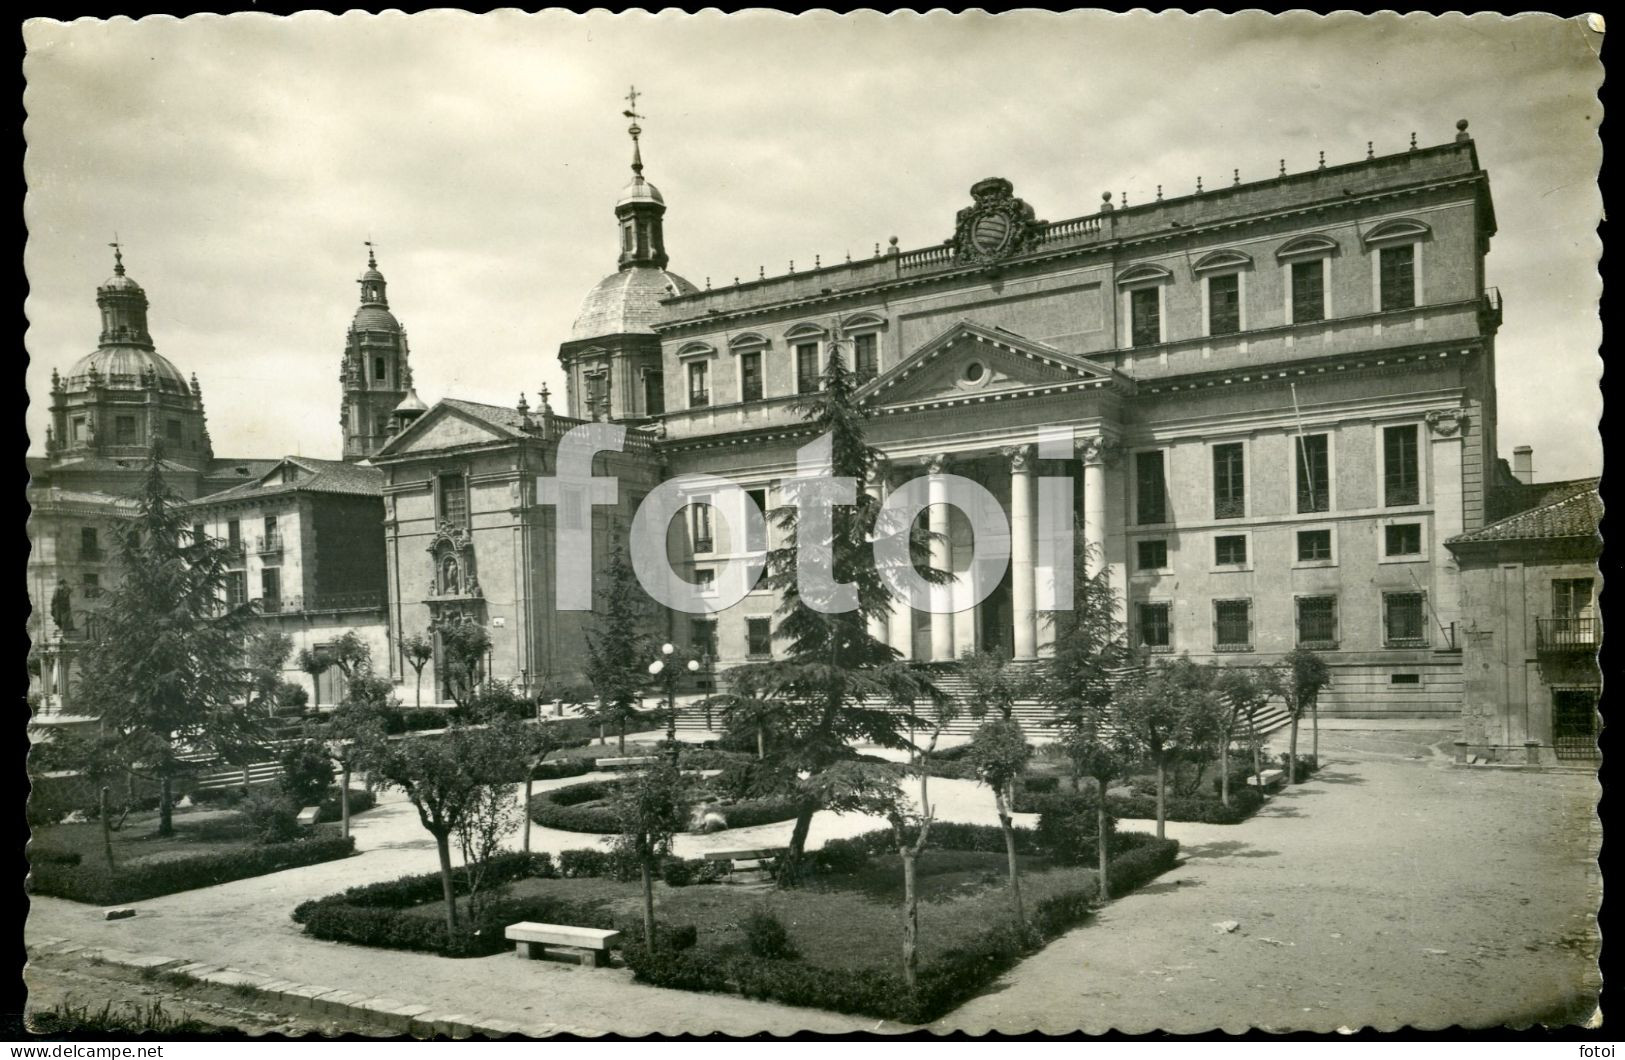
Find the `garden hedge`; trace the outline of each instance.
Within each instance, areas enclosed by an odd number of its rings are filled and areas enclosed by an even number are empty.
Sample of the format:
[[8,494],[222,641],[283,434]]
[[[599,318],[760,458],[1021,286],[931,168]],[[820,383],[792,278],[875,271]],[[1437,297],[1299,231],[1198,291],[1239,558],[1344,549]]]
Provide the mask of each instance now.
[[354,852],[354,838],[328,834],[281,843],[249,846],[229,851],[123,864],[110,871],[99,858],[75,864],[46,860],[33,863],[28,887],[32,893],[103,905],[146,899],[337,859]]
[[[1252,816],[1263,805],[1264,797],[1255,787],[1232,788],[1231,805],[1226,806],[1216,797],[1180,797],[1169,795],[1165,802],[1165,818],[1170,821],[1193,822],[1212,824],[1237,824]],[[1018,791],[1013,806],[1016,812],[1045,814],[1092,815],[1097,811],[1095,792],[1039,794]],[[1152,819],[1156,817],[1156,796],[1115,794],[1107,797],[1107,812],[1115,818]]]
[[[621,780],[601,780],[566,786],[533,795],[530,806],[531,819],[538,825],[561,830],[605,835],[619,833],[619,824],[612,810],[602,806],[583,806],[579,804],[607,798]],[[792,800],[768,798],[742,801],[717,808],[727,818],[730,828],[741,828],[787,820],[795,817],[796,805]]]

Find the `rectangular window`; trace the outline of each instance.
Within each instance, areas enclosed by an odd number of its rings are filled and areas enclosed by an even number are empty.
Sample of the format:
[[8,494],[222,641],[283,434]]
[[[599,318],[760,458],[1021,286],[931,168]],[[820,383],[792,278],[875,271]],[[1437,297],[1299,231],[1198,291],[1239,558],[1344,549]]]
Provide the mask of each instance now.
[[1418,592],[1383,593],[1383,616],[1385,645],[1391,647],[1424,647],[1428,644],[1425,610],[1425,594]]
[[466,526],[468,521],[468,503],[467,484],[464,475],[457,473],[439,475],[439,517],[441,522],[459,526]]
[[1130,308],[1131,344],[1135,346],[1152,345],[1162,342],[1160,315],[1160,289],[1154,286],[1132,290],[1129,296]]
[[261,598],[264,609],[269,612],[280,610],[281,593],[280,588],[280,568],[263,568],[261,572]]
[[1249,600],[1214,601],[1214,633],[1216,650],[1249,650],[1252,645],[1252,629]]
[[716,588],[716,571],[711,568],[699,568],[695,570],[694,582],[700,594],[705,595],[714,595]]
[[1554,601],[1553,612],[1554,617],[1564,619],[1588,617],[1592,614],[1594,580],[1590,578],[1581,579],[1554,579],[1553,584]]
[[1217,519],[1239,518],[1245,515],[1244,457],[1242,443],[1228,443],[1213,447],[1214,514]]
[[1328,529],[1297,531],[1297,558],[1299,562],[1322,561],[1332,560],[1332,531]]
[[1334,648],[1337,641],[1336,596],[1312,596],[1297,598],[1297,645],[1304,647]]
[[1415,245],[1407,243],[1394,246],[1384,247],[1379,250],[1380,309],[1385,312],[1413,308],[1415,304]]
[[754,658],[766,658],[771,656],[771,620],[767,618],[746,618],[748,654]]
[[700,408],[710,406],[710,397],[707,362],[699,361],[688,364],[688,404],[690,408]]
[[663,415],[665,411],[663,371],[651,370],[645,372],[643,377],[645,414],[650,416]]
[[587,410],[589,418],[596,420],[607,417],[609,413],[609,378],[607,373],[595,373],[585,377],[587,388]]
[[234,607],[241,606],[247,602],[246,573],[240,570],[228,572],[226,578],[226,596],[228,605]]
[[169,441],[179,443],[182,441],[182,424],[180,420],[176,419],[169,419],[166,423],[166,436]]
[[1387,507],[1417,504],[1420,500],[1419,477],[1418,431],[1415,424],[1383,428],[1384,465],[1384,499]]
[[240,523],[237,519],[228,520],[227,527],[227,542],[229,547],[234,550],[240,550],[242,544]]
[[878,335],[872,332],[853,336],[853,366],[857,384],[861,384],[875,378],[878,373]]
[[1166,540],[1145,540],[1137,543],[1137,570],[1161,570],[1166,568],[1168,563],[1168,549]]
[[1167,521],[1163,451],[1151,451],[1135,454],[1137,522],[1142,525],[1163,523]]
[[746,496],[762,514],[762,519],[759,524],[752,521],[747,522],[746,551],[751,552],[765,551],[767,547],[767,531],[766,524],[769,512],[767,499],[768,491],[763,488],[745,490]]
[[694,500],[691,505],[692,534],[693,548],[696,553],[708,553],[713,551],[712,514],[712,507],[708,498]]
[[1296,470],[1297,512],[1302,513],[1329,511],[1330,476],[1329,457],[1329,437],[1324,434],[1300,436],[1294,440]]
[[690,648],[696,654],[714,659],[716,655],[716,620],[702,619],[691,619],[690,624],[691,643]]
[[93,527],[83,527],[80,534],[81,540],[80,559],[93,561],[101,559],[101,553],[98,530]]
[[1142,603],[1137,606],[1138,643],[1140,647],[1155,649],[1167,649],[1171,647],[1171,603]]
[[1420,675],[1415,673],[1394,673],[1390,675],[1390,685],[1420,685]]
[[377,356],[374,360],[373,364],[374,368],[374,381],[380,383],[387,383],[386,360],[381,356]]
[[763,384],[761,370],[762,353],[758,352],[742,353],[739,358],[742,400],[748,402],[761,400],[763,396]]
[[818,343],[801,343],[794,347],[796,374],[796,392],[802,394],[815,392],[819,387]]
[[84,440],[87,432],[87,419],[84,417],[74,417],[71,422],[71,439],[76,442]]
[[120,443],[133,443],[136,439],[136,419],[132,416],[116,416],[115,425],[116,440]]
[[1292,263],[1290,271],[1293,323],[1298,324],[1317,322],[1324,320],[1324,259]]
[[206,538],[206,532],[204,524],[193,524],[192,531],[192,544],[201,544]]
[[263,520],[263,527],[265,539],[267,544],[274,544],[278,539],[279,535],[278,520],[276,516],[266,516]]
[[1216,565],[1245,565],[1247,561],[1247,537],[1243,535],[1224,535],[1215,537],[1215,556],[1214,561]]
[[82,595],[88,599],[97,599],[101,594],[99,574],[92,572],[87,572],[81,575]]
[[1403,524],[1390,524],[1384,528],[1385,555],[1390,557],[1399,556],[1420,555],[1422,551],[1421,536],[1421,525],[1417,523],[1405,523]]
[[1215,336],[1235,334],[1241,330],[1240,300],[1240,275],[1236,273],[1210,276],[1207,280],[1209,319],[1209,334]]

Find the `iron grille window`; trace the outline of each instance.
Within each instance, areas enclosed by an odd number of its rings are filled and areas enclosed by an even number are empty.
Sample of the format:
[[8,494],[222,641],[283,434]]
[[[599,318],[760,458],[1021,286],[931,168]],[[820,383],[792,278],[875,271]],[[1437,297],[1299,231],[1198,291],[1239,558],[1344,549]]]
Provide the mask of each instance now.
[[761,352],[751,352],[740,355],[741,388],[743,401],[760,401],[763,396],[763,384],[761,372]]
[[1245,515],[1245,488],[1243,447],[1239,442],[1213,446],[1213,468],[1215,519],[1239,518]]
[[745,491],[747,497],[762,514],[762,521],[747,520],[747,531],[746,550],[751,552],[762,551],[767,548],[766,535],[766,521],[768,513],[767,490],[758,488]]
[[1138,288],[1130,292],[1131,345],[1137,346],[1157,344],[1161,342],[1160,301],[1159,288],[1155,287]]
[[458,526],[466,525],[468,513],[468,503],[466,479],[461,473],[441,475],[439,479],[440,508],[439,515],[441,521]]
[[796,369],[797,393],[813,393],[819,386],[818,343],[801,343],[794,347]]
[[1385,645],[1391,647],[1425,647],[1427,643],[1426,610],[1425,594],[1419,592],[1383,593]]
[[1384,497],[1386,506],[1400,506],[1420,503],[1417,429],[1415,425],[1384,427]]
[[1168,559],[1168,549],[1166,540],[1149,540],[1137,542],[1137,570],[1160,570],[1167,567]]
[[689,395],[688,404],[690,408],[696,408],[707,407],[710,403],[708,372],[708,365],[704,362],[695,362],[688,365],[688,389]]
[[1556,757],[1562,760],[1575,759],[1592,759],[1598,757],[1597,730],[1598,714],[1597,710],[1598,690],[1594,688],[1552,689],[1553,744]]
[[1337,641],[1336,600],[1335,596],[1315,596],[1297,598],[1297,644],[1306,647],[1334,647]]
[[1162,451],[1136,453],[1136,490],[1137,520],[1139,524],[1159,524],[1167,521],[1166,509],[1164,464]]
[[1137,608],[1138,641],[1140,646],[1153,649],[1166,649],[1171,647],[1171,603],[1140,603]]
[[1303,531],[1297,532],[1297,557],[1300,562],[1332,560],[1332,532],[1328,529]]
[[1317,322],[1324,320],[1324,260],[1293,263],[1290,270],[1293,322],[1297,324]]
[[1417,523],[1404,523],[1385,526],[1385,555],[1390,556],[1420,555],[1421,551],[1421,526]]
[[1299,437],[1295,446],[1297,482],[1297,511],[1301,513],[1322,512],[1329,510],[1330,475],[1329,458],[1329,440],[1326,434]]
[[861,384],[874,378],[878,373],[878,342],[876,333],[868,333],[853,336],[853,356],[856,381]]
[[1214,601],[1214,633],[1216,650],[1250,650],[1252,643],[1250,600],[1232,600],[1228,601]]
[[644,373],[644,397],[646,415],[663,415],[665,411],[663,372],[651,370]]
[[1382,312],[1413,308],[1415,304],[1415,245],[1410,243],[1381,248],[1379,252],[1379,278]]
[[1209,334],[1215,336],[1235,334],[1241,330],[1239,283],[1239,274],[1232,274],[1210,276],[1207,281],[1209,316]]
[[771,656],[771,621],[767,618],[748,618],[746,622],[747,630],[747,645],[749,656],[762,658]]
[[1247,561],[1247,539],[1245,535],[1224,535],[1215,538],[1215,565],[1245,565]]

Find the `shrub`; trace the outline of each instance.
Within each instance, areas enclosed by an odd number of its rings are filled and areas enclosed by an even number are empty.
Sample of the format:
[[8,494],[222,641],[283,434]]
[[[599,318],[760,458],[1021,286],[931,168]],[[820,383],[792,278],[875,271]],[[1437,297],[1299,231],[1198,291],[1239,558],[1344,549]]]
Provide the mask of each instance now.
[[[1298,757],[1296,774],[1293,779],[1295,783],[1303,783],[1312,774],[1317,771],[1319,767],[1313,755],[1300,754]],[[1283,772],[1288,768],[1290,760],[1290,753],[1284,752],[1280,754],[1279,767]]]
[[883,1018],[904,1019],[908,1015],[907,995],[901,976],[888,970],[870,969],[826,968],[797,961],[739,958],[728,965],[745,997]]
[[[538,825],[562,830],[598,834],[618,834],[620,826],[612,806],[585,806],[580,804],[608,799],[622,781],[602,780],[570,785],[534,795],[530,806],[532,820]],[[717,807],[727,819],[730,828],[741,828],[787,820],[795,816],[796,804],[788,798],[765,798],[724,804]]]
[[[1036,834],[1037,842],[1056,863],[1064,865],[1094,864],[1097,857],[1098,823],[1096,811],[1091,807],[1087,813],[1074,813],[1064,810],[1050,810],[1041,814]],[[1107,825],[1109,835],[1115,822],[1108,814]]]
[[693,882],[693,870],[690,862],[680,858],[668,858],[661,864],[660,877],[668,886],[677,887],[687,886]]
[[752,761],[754,757],[709,746],[699,746],[684,744],[679,752],[678,763],[680,768],[687,770],[727,769],[731,765],[744,761]]
[[739,925],[745,939],[747,949],[751,955],[763,960],[794,960],[799,958],[799,952],[790,939],[787,930],[779,919],[769,911],[757,910],[749,914]]
[[122,865],[110,873],[103,864],[94,862],[72,865],[34,864],[29,889],[34,893],[105,905],[146,899],[331,860],[349,855],[354,849],[354,838],[327,834],[289,842]]
[[727,972],[729,962],[719,950],[709,947],[694,947],[680,950],[657,945],[651,947],[642,939],[622,945],[622,956],[638,981],[675,989],[706,992],[727,992],[730,988]]
[[[656,941],[658,946],[673,951],[691,950],[698,942],[698,929],[694,924],[672,925],[661,923],[656,928]],[[625,939],[622,945],[623,955],[626,948],[644,945],[644,925],[640,919],[626,925],[624,932]]]
[[322,745],[312,740],[303,740],[285,747],[278,759],[282,769],[281,788],[298,808],[317,804],[333,782],[335,770],[331,759]]
[[[1113,857],[1108,864],[1108,877],[1111,893],[1119,898],[1173,867],[1180,845],[1177,840],[1161,839],[1134,833],[1142,838],[1131,847]],[[1119,845],[1129,836],[1119,836]]]
[[82,857],[81,852],[41,846],[36,843],[28,848],[27,857],[31,864],[49,864],[67,866],[75,866],[81,863]]
[[279,714],[285,712],[303,712],[308,705],[309,699],[309,693],[302,685],[282,680],[277,686],[275,693],[275,703]]
[[918,972],[916,994],[911,998],[903,997],[901,1017],[909,1022],[926,1023],[951,1010],[981,990],[985,984],[1015,965],[1032,947],[1033,940],[1028,932],[1020,932],[1007,925],[1000,925],[922,965]]
[[[1254,787],[1242,785],[1231,788],[1231,805],[1227,807],[1215,797],[1167,797],[1165,805],[1166,818],[1171,821],[1217,824],[1236,824],[1250,817],[1263,804],[1263,797]],[[1014,802],[1016,811],[1090,816],[1094,814],[1096,794],[1090,791],[1080,793],[1030,794],[1018,791]],[[1114,818],[1153,819],[1156,815],[1155,794],[1149,795],[1108,795],[1107,812]]]
[[1060,777],[1053,775],[1030,775],[1023,778],[1021,786],[1023,790],[1034,794],[1053,793],[1058,791]]
[[[317,819],[319,823],[329,823],[341,821],[343,815],[340,799],[340,788],[336,785],[329,788],[318,805],[319,811]],[[376,797],[374,793],[364,788],[350,787],[349,792],[350,813],[352,817],[373,808],[376,803]]]
[[598,767],[594,757],[581,757],[544,761],[538,765],[532,775],[535,780],[552,780],[580,776],[593,771]]
[[297,819],[299,808],[283,794],[262,788],[251,791],[238,810],[255,828],[257,841],[263,844],[284,843],[300,837],[301,829]]
[[218,804],[227,808],[236,807],[244,798],[244,790],[239,786],[232,786],[195,790],[188,794],[194,805],[201,806]]
[[[384,909],[403,909],[442,897],[442,882],[438,871],[404,876],[393,880],[355,886],[342,892],[303,902],[296,906],[291,915],[294,922],[305,923],[316,908],[324,904],[341,904]],[[548,878],[558,876],[549,853],[503,853],[488,860],[483,886],[492,887],[518,879],[533,877]],[[459,894],[467,893],[466,867],[454,867],[453,872],[454,891]]]

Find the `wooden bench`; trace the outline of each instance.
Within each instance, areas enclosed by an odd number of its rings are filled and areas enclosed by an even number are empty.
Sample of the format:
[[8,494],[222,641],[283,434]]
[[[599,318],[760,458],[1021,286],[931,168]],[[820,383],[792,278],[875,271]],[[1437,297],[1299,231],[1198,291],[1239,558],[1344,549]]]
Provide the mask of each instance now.
[[630,768],[657,764],[660,760],[658,756],[630,756],[626,757],[597,758],[596,765],[599,769],[607,770],[621,768]]
[[298,824],[303,827],[314,827],[317,822],[319,814],[319,807],[311,806],[300,810],[297,816]]
[[1263,789],[1270,789],[1281,785],[1285,777],[1284,771],[1280,769],[1262,770],[1257,776],[1249,776],[1247,780],[1248,784],[1261,787]]
[[731,871],[741,871],[753,869],[768,869],[786,853],[789,848],[764,848],[747,850],[708,852],[703,855],[705,861],[729,861]]
[[617,931],[532,922],[519,922],[505,928],[505,938],[516,943],[516,955],[521,959],[550,959],[568,961],[588,967],[599,967],[607,965],[610,947],[622,939],[622,933]]

